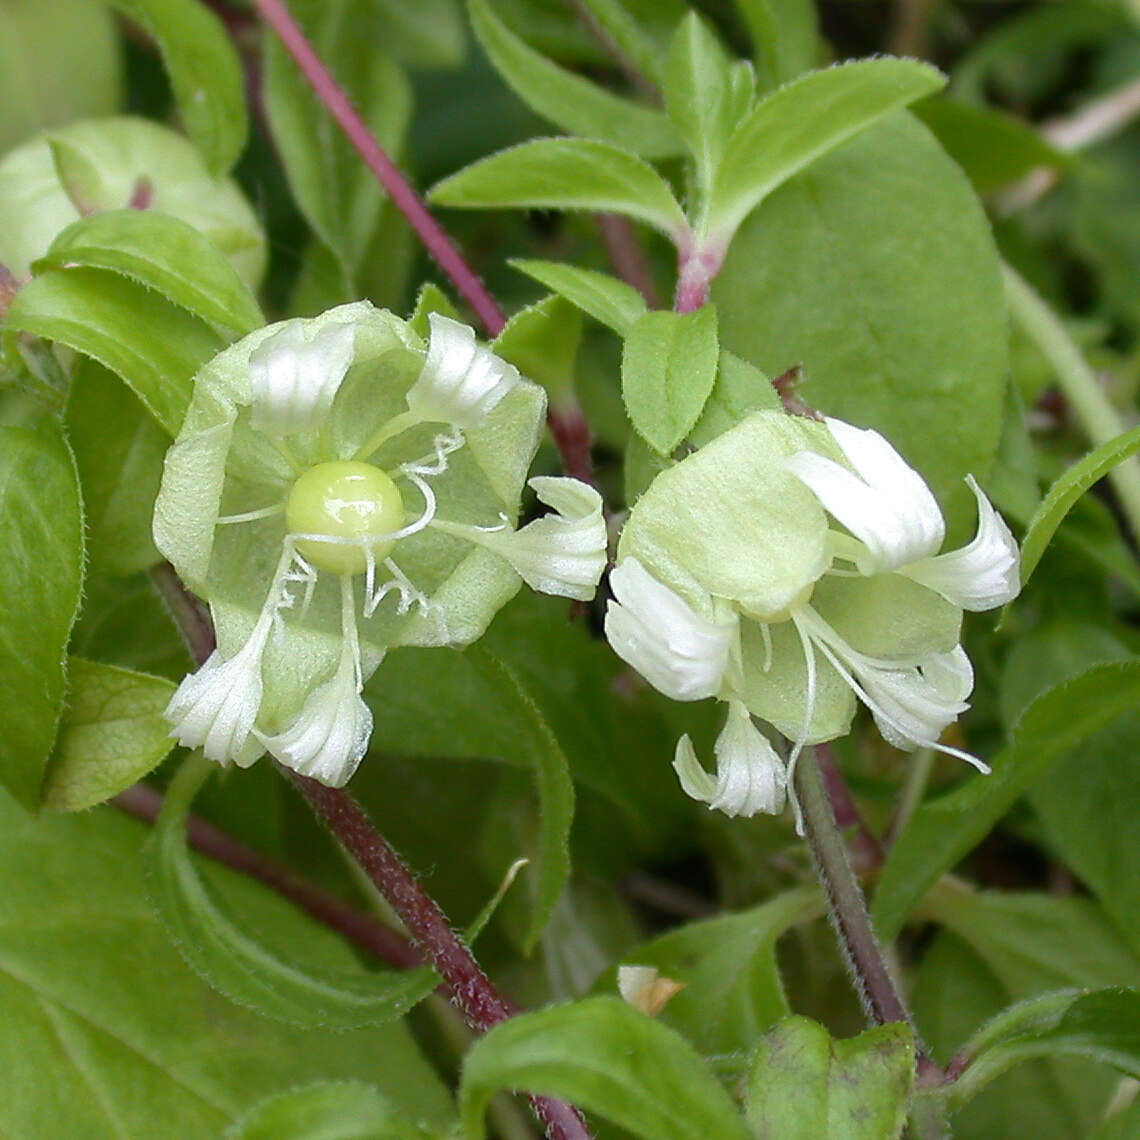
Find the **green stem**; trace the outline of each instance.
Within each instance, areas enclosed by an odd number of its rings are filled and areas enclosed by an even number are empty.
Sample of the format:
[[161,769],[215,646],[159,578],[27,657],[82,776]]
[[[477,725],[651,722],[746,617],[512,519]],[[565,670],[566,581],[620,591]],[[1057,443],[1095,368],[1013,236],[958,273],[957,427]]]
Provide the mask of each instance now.
[[911,1016],[890,972],[872,927],[862,891],[851,866],[845,842],[836,822],[816,758],[805,749],[797,766],[796,783],[805,831],[817,873],[827,898],[830,916],[869,1019],[876,1025],[901,1021],[913,1025]]
[[907,775],[888,834],[888,844],[893,843],[902,832],[921,803],[932,772],[936,754],[933,748],[920,748],[914,753],[909,762]]
[[[1058,318],[1044,301],[1016,271],[1002,263],[1007,302],[1014,318],[1052,366],[1062,391],[1091,443],[1097,448],[1127,431],[1126,424],[1103,390],[1096,376]],[[1118,464],[1109,474],[1130,529],[1135,539],[1140,543],[1140,458],[1134,456]]]

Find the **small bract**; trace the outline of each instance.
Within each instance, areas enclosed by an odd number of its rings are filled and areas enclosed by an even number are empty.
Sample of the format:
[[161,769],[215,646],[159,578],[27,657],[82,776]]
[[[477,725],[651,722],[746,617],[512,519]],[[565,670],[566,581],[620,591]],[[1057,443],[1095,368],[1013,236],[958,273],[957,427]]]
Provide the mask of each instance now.
[[155,542],[191,589],[210,602],[219,648],[176,692],[166,712],[178,739],[221,764],[249,765],[265,751],[304,775],[338,787],[350,777],[367,748],[373,716],[361,697],[364,682],[392,646],[467,646],[525,581],[543,592],[584,600],[592,597],[606,562],[606,532],[598,494],[579,480],[546,477],[533,480],[538,497],[557,511],[516,530],[521,493],[543,424],[544,392],[476,341],[470,328],[433,313],[429,346],[399,318],[361,302],[262,329],[227,349],[199,372],[185,422],[166,459],[154,522]]
[[[1011,600],[1018,591],[1018,551],[1011,534],[971,477],[979,513],[977,538],[957,552],[938,554],[946,530],[938,504],[922,479],[881,435],[834,420],[822,423],[777,412],[757,412],[658,476],[632,510],[621,536],[605,633],[616,652],[665,695],[684,701],[713,696],[729,704],[727,723],[716,745],[717,776],[703,771],[686,736],[680,741],[674,766],[687,793],[733,816],[780,811],[787,793],[799,817],[791,778],[801,748],[846,734],[859,701],[869,708],[884,738],[902,749],[930,747],[959,756],[985,770],[975,756],[939,743],[942,731],[966,709],[974,673],[958,639],[963,610],[987,610]],[[794,742],[787,763],[751,723],[754,715]]]

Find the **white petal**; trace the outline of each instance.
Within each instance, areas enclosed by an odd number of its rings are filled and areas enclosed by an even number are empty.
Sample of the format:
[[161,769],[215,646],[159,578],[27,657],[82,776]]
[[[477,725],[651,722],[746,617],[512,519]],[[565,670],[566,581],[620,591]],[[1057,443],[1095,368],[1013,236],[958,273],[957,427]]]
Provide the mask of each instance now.
[[977,612],[1002,606],[1016,597],[1020,590],[1018,546],[1009,529],[972,476],[968,476],[967,481],[977,500],[978,524],[976,536],[966,547],[900,568],[902,573],[933,590],[960,608]]
[[860,429],[835,419],[827,419],[827,426],[856,473],[825,457],[809,451],[800,452],[785,461],[785,466],[814,492],[826,510],[864,544],[867,554],[857,562],[863,574],[885,572],[936,553],[944,537],[944,521],[936,500],[919,474],[909,467],[892,445],[876,431]]
[[201,748],[207,758],[224,766],[234,763],[243,768],[251,764],[264,752],[251,732],[261,703],[262,685],[260,662],[265,639],[260,630],[256,629],[249,640],[235,656],[226,661],[216,649],[197,672],[186,677],[176,690],[163,713],[172,726],[172,734],[184,747]]
[[281,762],[300,774],[332,787],[342,787],[353,774],[366,751],[373,724],[371,712],[360,696],[351,653],[344,653],[334,677],[310,693],[293,723],[279,735],[261,737],[265,747]]
[[463,428],[477,427],[486,415],[521,379],[517,370],[488,349],[476,344],[473,330],[461,323],[436,313],[430,313],[429,320],[431,330],[427,356],[419,377],[407,394],[408,409],[424,421],[448,423]]
[[869,657],[854,650],[809,606],[803,606],[795,616],[817,646],[870,711],[882,736],[896,747],[905,750],[927,747],[964,759],[982,771],[989,771],[988,766],[970,753],[938,743],[944,730],[969,708],[967,699],[973,687],[973,669],[961,645],[946,653],[936,653],[912,660],[895,662]]
[[315,429],[329,412],[334,398],[353,360],[355,327],[349,323],[315,327],[300,318],[286,322],[251,353],[249,360],[249,377],[251,389],[251,424],[255,430],[278,438],[297,432]]
[[538,519],[515,532],[509,530],[486,532],[477,540],[506,559],[530,587],[544,593],[588,601],[593,598],[606,565],[607,535],[600,494],[586,483],[572,478],[539,476],[529,481],[541,501],[557,512]]
[[709,621],[692,610],[682,598],[656,579],[633,557],[624,559],[609,577],[615,600],[609,603],[605,620],[605,633],[614,651],[663,694],[677,700],[698,700],[719,693],[732,648],[738,636],[738,619],[735,615],[722,622]]
[[758,813],[779,814],[787,800],[786,774],[783,761],[767,739],[755,726],[745,706],[736,700],[730,702],[727,721],[714,747],[717,763],[716,779],[700,767],[688,735],[678,742],[674,765],[686,794],[731,817],[750,817]]

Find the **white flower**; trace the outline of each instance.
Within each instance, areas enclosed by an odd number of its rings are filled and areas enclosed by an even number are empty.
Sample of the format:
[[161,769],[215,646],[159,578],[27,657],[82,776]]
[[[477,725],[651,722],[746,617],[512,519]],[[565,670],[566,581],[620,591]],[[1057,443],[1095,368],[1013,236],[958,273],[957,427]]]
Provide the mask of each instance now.
[[588,484],[574,478],[539,476],[529,481],[541,501],[555,510],[515,532],[505,525],[500,528],[479,528],[437,519],[430,525],[485,547],[506,560],[531,588],[544,593],[586,601],[593,598],[606,564],[607,533],[600,494]]
[[373,724],[372,714],[360,695],[360,682],[351,647],[346,639],[338,668],[333,677],[310,693],[293,723],[280,734],[261,737],[266,749],[282,763],[300,774],[314,779],[330,787],[341,787],[350,779],[366,752]]
[[609,577],[615,599],[608,604],[604,631],[614,651],[663,694],[677,700],[696,700],[719,694],[738,635],[739,619],[735,614],[713,622],[695,613],[679,595],[652,576],[635,557],[625,558]]
[[316,428],[329,412],[334,398],[353,360],[355,329],[352,324],[338,324],[310,329],[308,321],[296,319],[284,323],[280,329],[262,341],[249,357],[249,379],[251,390],[251,427],[274,438]]
[[420,420],[447,423],[462,428],[477,427],[486,415],[521,379],[516,368],[476,343],[474,331],[469,326],[432,312],[429,316],[430,330],[428,353],[419,377],[407,394],[408,409]]
[[207,758],[224,766],[234,763],[241,767],[250,766],[264,751],[251,731],[258,713],[262,696],[261,659],[270,625],[269,619],[262,618],[255,627],[242,649],[227,661],[216,649],[196,672],[184,678],[165,709],[164,715],[172,726],[171,734],[185,747],[200,747]]
[[[818,648],[862,702],[869,708],[880,732],[889,743],[904,750],[926,747],[960,757],[985,772],[989,767],[969,753],[938,743],[944,729],[970,707],[966,700],[973,688],[973,669],[961,645],[946,653],[933,653],[907,660],[885,660],[857,652],[808,605],[793,612],[792,619],[806,641],[805,652]],[[813,698],[809,692],[809,708]]]
[[1005,522],[992,506],[971,475],[966,479],[978,502],[978,526],[975,538],[966,546],[951,552],[922,560],[900,568],[899,572],[928,587],[963,609],[980,612],[1004,605],[1018,595],[1020,587],[1018,546]]
[[731,817],[738,816],[750,817],[758,813],[778,814],[783,810],[787,797],[787,782],[784,762],[764,735],[756,728],[745,705],[737,700],[730,700],[727,722],[713,747],[718,766],[715,778],[699,765],[689,736],[682,736],[678,743],[673,766],[686,794]]
[[813,491],[826,510],[855,536],[851,558],[864,576],[897,571],[927,586],[961,609],[982,610],[1005,604],[1018,594],[1018,549],[1013,537],[971,476],[967,480],[977,500],[979,516],[977,536],[966,548],[936,557],[946,529],[938,503],[921,477],[877,431],[859,429],[836,419],[826,420],[830,432],[855,472],[815,452],[801,451],[785,461],[787,468]]

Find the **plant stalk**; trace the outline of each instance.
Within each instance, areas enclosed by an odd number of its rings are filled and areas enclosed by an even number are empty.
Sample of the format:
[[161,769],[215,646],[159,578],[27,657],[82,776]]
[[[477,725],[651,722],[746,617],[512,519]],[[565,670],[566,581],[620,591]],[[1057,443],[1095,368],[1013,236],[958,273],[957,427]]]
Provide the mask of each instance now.
[[[1128,429],[1126,424],[1105,393],[1097,378],[1059,319],[1045,302],[1015,270],[1003,263],[1003,273],[1007,302],[1013,317],[1053,367],[1061,390],[1093,446],[1098,447],[1112,440]],[[1140,457],[1131,456],[1115,466],[1108,474],[1133,537],[1140,545]]]
[[844,839],[836,821],[816,756],[805,749],[796,768],[796,784],[805,832],[818,876],[827,898],[830,916],[869,1020],[875,1025],[904,1021],[913,1028],[913,1019],[890,972],[872,927],[862,891],[853,871]]

